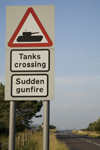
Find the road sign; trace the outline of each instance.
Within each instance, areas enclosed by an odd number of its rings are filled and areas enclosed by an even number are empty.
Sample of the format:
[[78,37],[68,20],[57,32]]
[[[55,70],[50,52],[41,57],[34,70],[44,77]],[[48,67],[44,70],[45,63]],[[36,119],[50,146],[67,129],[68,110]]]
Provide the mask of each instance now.
[[10,68],[12,72],[13,72],[17,71],[15,72],[34,72],[32,71],[39,72],[45,72],[49,71],[50,67],[50,51],[47,49],[43,50],[39,49],[34,50],[30,49],[32,50],[25,50],[13,49],[12,51],[11,49],[10,57],[11,55]]
[[48,47],[52,46],[53,43],[52,42],[50,38],[42,24],[35,12],[33,8],[31,7],[29,7],[25,13],[19,24],[11,38],[9,42],[8,41],[8,46],[11,47]]
[[11,84],[12,82],[11,86],[12,86],[11,90],[12,89],[11,93],[12,97],[47,97],[48,95],[48,76],[44,74],[43,75],[41,74],[37,74],[33,75],[35,74],[28,75],[30,74],[25,75],[19,74],[21,75],[13,75],[11,79]]
[[[5,91],[5,100],[9,101],[13,101],[44,100],[54,100],[54,92],[55,94],[54,81],[54,51],[55,47],[54,32],[55,30],[54,25],[55,19],[54,15],[55,11],[54,5],[41,5],[37,6],[7,6],[6,13],[6,60]],[[25,80],[25,84],[21,84],[21,82],[24,82]],[[40,80],[42,81],[43,79],[43,83],[41,84]],[[35,82],[33,85],[33,81]],[[32,79],[32,84],[31,82]],[[17,92],[20,91],[19,93]]]

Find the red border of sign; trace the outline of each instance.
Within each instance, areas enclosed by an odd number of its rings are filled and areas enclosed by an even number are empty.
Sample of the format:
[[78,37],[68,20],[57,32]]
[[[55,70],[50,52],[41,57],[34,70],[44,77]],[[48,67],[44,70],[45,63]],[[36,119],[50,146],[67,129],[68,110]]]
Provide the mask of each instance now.
[[[16,29],[9,42],[8,41],[8,46],[11,47],[50,47],[54,44],[53,43],[50,38],[43,26],[38,17],[33,9],[34,8],[29,7],[23,17],[21,21]],[[22,27],[30,13],[31,13],[36,22],[41,30],[45,37],[48,42],[49,43],[13,43],[15,39]]]

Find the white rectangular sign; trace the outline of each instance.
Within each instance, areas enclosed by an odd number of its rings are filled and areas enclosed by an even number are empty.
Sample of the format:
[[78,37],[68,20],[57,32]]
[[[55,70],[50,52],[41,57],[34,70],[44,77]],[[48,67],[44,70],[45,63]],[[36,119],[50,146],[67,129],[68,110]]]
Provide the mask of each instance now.
[[6,9],[6,60],[5,81],[5,100],[8,101],[14,101],[45,100],[54,100],[55,98],[55,73],[54,75],[55,69],[55,6],[53,5],[39,5],[35,6],[31,5],[33,6],[7,6]]
[[18,50],[13,49],[11,52],[10,57],[11,55],[10,68],[12,72],[17,72],[19,71],[22,72],[27,71],[25,72],[29,71],[27,72],[31,71],[30,72],[36,71],[37,72],[49,71],[50,67],[50,51],[48,49],[42,50],[44,49],[30,50],[28,49],[24,50],[20,49],[22,50],[16,49]]
[[44,75],[39,74],[31,75],[26,74],[28,75],[13,75],[11,78],[11,93],[12,97],[40,97],[44,96],[42,97],[47,97],[48,95],[48,75],[42,74]]

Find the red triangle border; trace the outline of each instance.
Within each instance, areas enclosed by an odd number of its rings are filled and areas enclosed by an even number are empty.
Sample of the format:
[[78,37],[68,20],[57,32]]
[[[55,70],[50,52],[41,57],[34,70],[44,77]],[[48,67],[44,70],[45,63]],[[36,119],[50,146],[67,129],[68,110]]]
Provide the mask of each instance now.
[[[23,17],[15,31],[10,40],[8,43],[8,46],[11,47],[50,47],[54,44],[53,43],[50,38],[43,26],[35,12],[32,7],[29,7]],[[15,39],[22,27],[30,13],[31,13],[33,17],[37,23],[38,25],[45,37],[48,42],[49,43],[13,43]]]

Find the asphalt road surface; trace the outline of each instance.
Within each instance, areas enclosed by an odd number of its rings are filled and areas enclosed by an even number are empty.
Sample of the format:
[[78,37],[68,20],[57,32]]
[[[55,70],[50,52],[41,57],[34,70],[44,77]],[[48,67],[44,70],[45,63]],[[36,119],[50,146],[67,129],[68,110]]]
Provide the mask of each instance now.
[[60,140],[67,144],[70,150],[100,150],[100,139],[98,138],[94,138],[88,137],[81,135],[76,135],[75,133],[69,132],[58,132],[57,134],[56,132],[56,137]]

